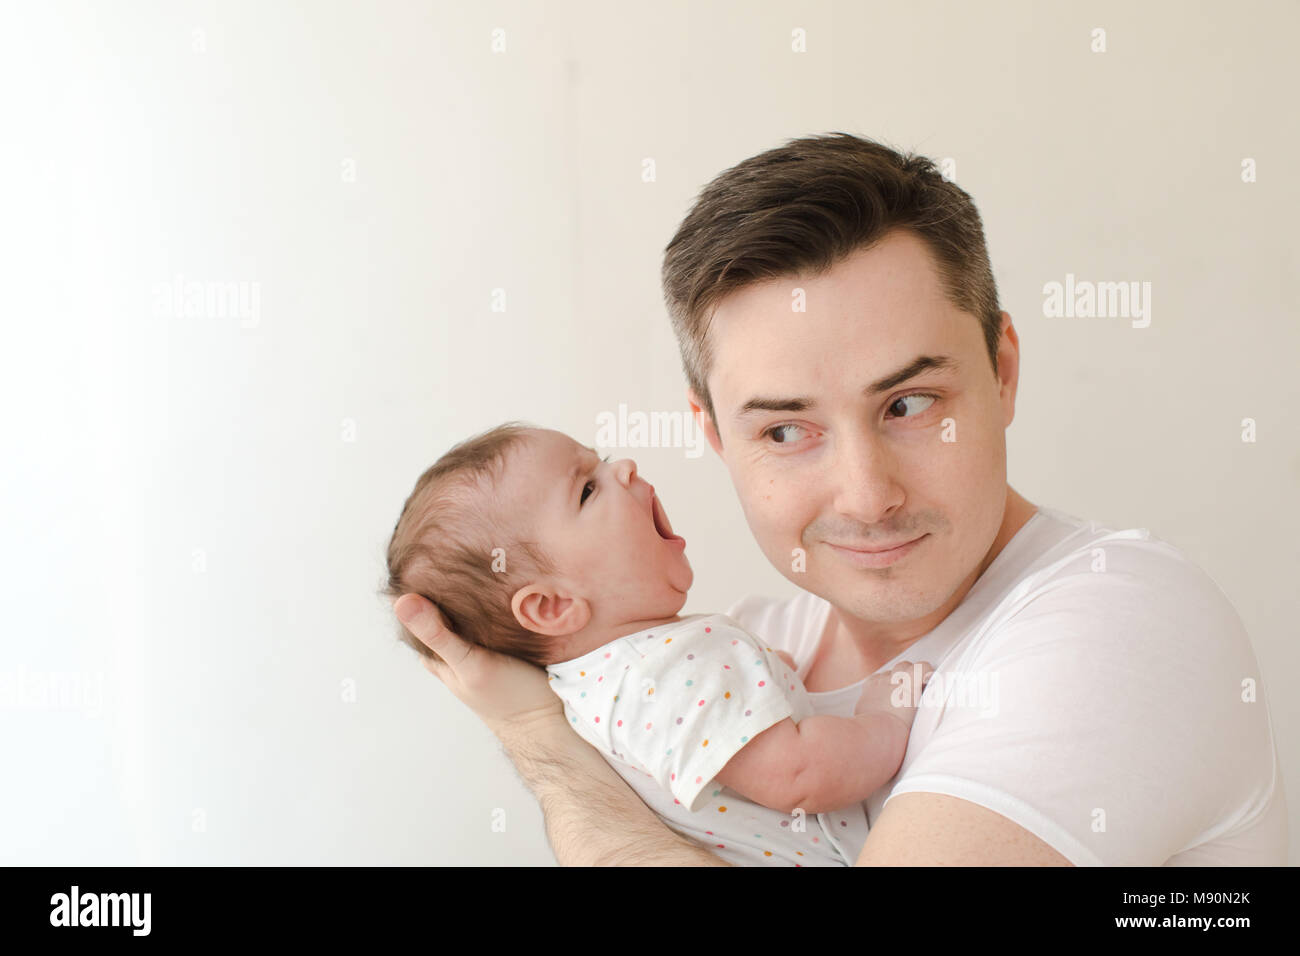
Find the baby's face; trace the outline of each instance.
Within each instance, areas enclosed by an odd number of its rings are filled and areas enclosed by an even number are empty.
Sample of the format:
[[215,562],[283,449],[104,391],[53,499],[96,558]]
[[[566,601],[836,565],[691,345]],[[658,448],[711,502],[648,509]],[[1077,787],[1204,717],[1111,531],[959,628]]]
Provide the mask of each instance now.
[[524,443],[509,452],[499,491],[522,535],[533,538],[557,565],[557,577],[536,584],[570,598],[588,602],[593,630],[673,616],[683,607],[694,575],[686,556],[684,538],[674,535],[652,486],[637,475],[635,463],[628,458],[605,463],[597,454],[562,433],[547,429],[532,429]]

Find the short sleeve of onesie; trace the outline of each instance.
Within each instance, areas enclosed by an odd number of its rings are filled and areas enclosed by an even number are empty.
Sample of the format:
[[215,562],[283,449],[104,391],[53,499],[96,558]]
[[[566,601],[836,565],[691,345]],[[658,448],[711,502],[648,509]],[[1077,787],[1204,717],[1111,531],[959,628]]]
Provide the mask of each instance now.
[[712,614],[626,636],[578,660],[551,666],[552,689],[564,699],[576,725],[593,743],[641,767],[692,813],[707,801],[709,784],[729,760],[754,737],[788,716],[798,721],[812,712],[801,682],[776,653],[726,615]]

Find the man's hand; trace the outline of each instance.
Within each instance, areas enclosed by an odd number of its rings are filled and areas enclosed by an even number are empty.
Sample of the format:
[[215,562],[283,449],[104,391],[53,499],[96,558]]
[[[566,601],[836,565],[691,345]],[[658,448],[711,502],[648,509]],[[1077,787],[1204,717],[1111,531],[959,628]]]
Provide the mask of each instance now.
[[558,718],[563,722],[563,702],[549,689],[547,675],[543,670],[524,661],[465,642],[449,629],[437,607],[420,595],[406,594],[394,601],[394,612],[409,632],[436,654],[440,660],[424,658],[424,666],[442,681],[456,697],[472,709],[499,738],[534,725],[536,721]]
[[561,865],[728,866],[707,848],[667,828],[606,760],[568,725],[560,698],[550,690],[545,671],[526,662],[469,644],[450,631],[436,606],[419,595],[407,594],[394,601],[394,611],[408,631],[438,655],[441,660],[426,659],[424,666],[442,681],[456,697],[472,709],[502,741],[507,754],[541,805],[553,851]]

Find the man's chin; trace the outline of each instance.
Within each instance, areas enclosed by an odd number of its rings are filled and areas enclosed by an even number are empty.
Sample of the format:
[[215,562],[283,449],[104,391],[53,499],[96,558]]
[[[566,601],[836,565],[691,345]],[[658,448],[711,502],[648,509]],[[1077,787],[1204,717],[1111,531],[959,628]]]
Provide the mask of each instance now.
[[850,572],[849,576],[837,575],[817,581],[798,580],[798,575],[791,576],[801,587],[823,598],[843,612],[863,620],[884,623],[898,623],[917,620],[935,611],[944,602],[910,575],[883,578],[870,571]]

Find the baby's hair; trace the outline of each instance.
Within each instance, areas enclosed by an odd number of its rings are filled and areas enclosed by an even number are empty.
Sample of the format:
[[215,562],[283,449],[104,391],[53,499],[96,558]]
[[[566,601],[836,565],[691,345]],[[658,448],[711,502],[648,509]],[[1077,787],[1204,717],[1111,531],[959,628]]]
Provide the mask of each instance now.
[[[539,577],[556,573],[554,564],[536,543],[517,539],[513,530],[505,527],[492,503],[507,453],[523,444],[532,425],[514,420],[471,437],[453,446],[420,476],[396,523],[387,551],[388,583],[382,592],[393,600],[406,593],[417,593],[439,606],[450,629],[465,641],[545,667],[550,638],[525,629],[514,616],[510,601],[518,588]],[[399,637],[420,654],[437,660],[437,655],[399,624]],[[494,550],[504,548],[505,570],[494,571]]]

